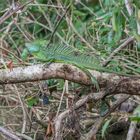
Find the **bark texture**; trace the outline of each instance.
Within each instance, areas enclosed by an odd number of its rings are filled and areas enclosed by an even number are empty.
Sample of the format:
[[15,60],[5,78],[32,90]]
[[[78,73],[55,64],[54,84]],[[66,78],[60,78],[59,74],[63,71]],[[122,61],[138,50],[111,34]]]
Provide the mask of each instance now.
[[[0,70],[0,84],[9,84],[25,82],[30,82],[42,80],[55,79],[63,79],[67,80],[81,84],[88,85],[93,85],[90,78],[83,71],[78,68],[74,66],[60,63],[53,63],[49,65],[45,64],[42,64],[24,67],[22,67],[14,68],[11,72],[9,69],[5,70]],[[139,77],[137,78],[119,76],[115,74],[103,73],[96,71],[92,70],[94,71],[90,71],[92,75],[96,78],[100,86],[101,87],[99,88],[106,87],[106,90],[107,94],[117,94],[122,93],[134,95],[139,95],[140,93],[140,79]]]

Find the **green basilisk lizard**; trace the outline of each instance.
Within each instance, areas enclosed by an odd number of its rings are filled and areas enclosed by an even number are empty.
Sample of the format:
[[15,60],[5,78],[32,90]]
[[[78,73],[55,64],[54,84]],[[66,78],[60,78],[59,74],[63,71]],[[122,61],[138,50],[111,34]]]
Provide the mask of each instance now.
[[[97,56],[85,53],[79,52],[81,51],[74,49],[76,48],[65,46],[50,46],[46,48],[42,46],[42,44],[34,42],[32,43],[27,43],[25,44],[27,51],[28,49],[29,54],[31,54],[38,60],[44,62],[55,62],[66,63],[74,65],[78,67],[82,67],[86,69],[96,70],[100,72],[104,72],[113,73],[119,75],[131,77],[131,76],[135,77],[139,77],[140,75],[133,75],[122,72],[124,71],[119,72],[112,70],[102,66],[100,59]],[[136,72],[140,74],[139,71],[136,70]]]
[[96,80],[91,74],[87,69],[94,70],[101,72],[105,72],[112,73],[122,76],[133,77],[140,77],[140,75],[131,75],[127,73],[122,72],[118,72],[107,68],[102,66],[100,61],[98,57],[84,53],[81,52],[72,47],[64,46],[54,46],[44,47],[40,44],[38,43],[34,43],[35,42],[31,43],[27,43],[25,44],[26,48],[30,54],[34,55],[34,57],[42,62],[47,63],[53,62],[60,63],[71,64],[79,68],[88,74],[91,78],[94,84],[96,84],[96,88],[97,86],[97,82]]

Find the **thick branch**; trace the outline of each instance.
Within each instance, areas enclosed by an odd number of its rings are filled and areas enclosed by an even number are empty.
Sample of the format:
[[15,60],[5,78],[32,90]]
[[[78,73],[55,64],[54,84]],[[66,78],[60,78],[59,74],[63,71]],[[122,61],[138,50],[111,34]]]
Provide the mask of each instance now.
[[[24,82],[31,82],[41,80],[53,79],[54,78],[63,79],[78,83],[87,85],[91,85],[92,84],[90,78],[82,71],[78,68],[74,66],[60,63],[53,63],[49,65],[45,64],[33,65],[35,66],[22,67],[14,68],[11,72],[8,68],[8,70],[0,70],[0,84],[8,84]],[[103,84],[109,79],[112,81],[121,78],[118,76],[113,74],[101,73],[96,71],[92,71],[93,76],[99,80],[99,83]]]
[[[90,85],[94,83],[91,82],[91,80],[83,71],[76,67],[71,65],[68,65],[60,63],[53,63],[49,65],[45,64],[36,65],[32,66],[15,68],[11,71],[9,69],[7,70],[1,70],[0,73],[0,84],[8,84],[24,82],[31,82],[41,80],[53,79],[54,78],[59,79],[63,79],[78,83],[86,85]],[[101,88],[102,87],[106,87],[107,85],[107,92],[110,93],[114,94],[123,93],[136,95],[140,94],[140,78],[135,78],[121,77],[114,74],[102,73],[95,71],[91,71],[92,75],[96,78]]]

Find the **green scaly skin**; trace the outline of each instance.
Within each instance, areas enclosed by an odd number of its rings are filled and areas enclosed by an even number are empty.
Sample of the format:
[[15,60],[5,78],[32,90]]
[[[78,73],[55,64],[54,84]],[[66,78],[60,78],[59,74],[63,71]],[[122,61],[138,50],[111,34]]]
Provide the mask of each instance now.
[[[121,76],[132,77],[140,77],[140,75],[132,75],[125,73],[121,72],[117,72],[106,68],[102,66],[100,60],[96,56],[83,53],[82,53],[74,48],[65,46],[54,46],[46,47],[45,50],[36,48],[38,49],[34,54],[34,51],[30,52],[30,48],[34,45],[33,43],[27,43],[26,46],[29,52],[35,56],[36,58],[37,59],[44,63],[48,62],[49,64],[50,62],[61,63],[70,64],[75,66],[79,68],[87,73],[86,71],[89,69],[90,70],[95,70],[100,72],[104,72],[116,74]],[[35,48],[37,46],[35,43]],[[41,46],[40,48],[45,48]]]
[[68,57],[65,58],[67,59],[63,59],[60,57],[59,59],[59,56],[55,57],[54,55],[54,58],[50,58],[50,59],[43,60],[43,62],[47,62],[50,63],[48,62],[54,63],[52,62],[57,63],[59,63],[70,64],[75,66],[79,68],[89,75],[90,74],[86,72],[87,69],[92,70],[97,70],[95,71],[110,73],[115,74],[120,76],[133,77],[135,78],[136,76],[136,78],[140,77],[139,75],[132,75],[120,72],[117,72],[106,68],[98,65],[96,66],[91,66],[93,65],[89,66],[83,64],[79,64],[73,61],[68,61]]

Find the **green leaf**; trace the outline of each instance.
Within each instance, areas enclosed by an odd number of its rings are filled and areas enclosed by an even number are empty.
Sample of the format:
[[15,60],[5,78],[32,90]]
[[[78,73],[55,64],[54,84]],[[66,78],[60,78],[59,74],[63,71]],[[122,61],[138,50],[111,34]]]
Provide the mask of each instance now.
[[37,105],[38,101],[38,98],[34,97],[30,97],[26,99],[28,107],[33,107],[31,106]]
[[140,116],[131,116],[130,119],[132,121],[140,122]]
[[136,72],[140,73],[140,68],[136,68]]
[[114,31],[117,31],[117,25],[116,14],[114,13],[112,17],[112,26]]
[[103,116],[107,113],[108,109],[108,107],[105,101],[104,100],[101,102],[100,111],[100,115]]
[[102,132],[102,139],[105,135],[106,131],[109,126],[110,122],[111,122],[112,118],[108,120],[104,123],[104,124],[101,130]]
[[[137,27],[136,18],[133,14],[131,17],[130,15],[129,22],[129,26],[131,30],[135,33],[136,31],[137,33]],[[135,35],[136,34],[134,34],[134,35]]]
[[76,29],[78,32],[78,33],[82,35],[86,30],[86,24],[81,22],[82,21],[78,20],[77,21],[75,24]]
[[133,2],[136,6],[136,7],[140,9],[140,1],[138,0],[133,0]]
[[135,121],[140,122],[140,104],[134,111],[133,116],[130,116],[130,120],[133,121]]
[[133,114],[135,114],[139,116],[140,116],[140,105],[135,109]]
[[111,44],[113,40],[113,34],[114,36],[113,30],[110,30],[109,34],[108,32],[108,44]]

